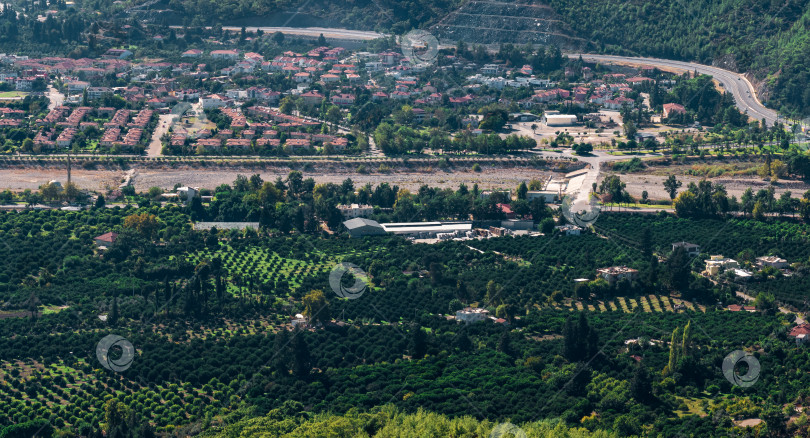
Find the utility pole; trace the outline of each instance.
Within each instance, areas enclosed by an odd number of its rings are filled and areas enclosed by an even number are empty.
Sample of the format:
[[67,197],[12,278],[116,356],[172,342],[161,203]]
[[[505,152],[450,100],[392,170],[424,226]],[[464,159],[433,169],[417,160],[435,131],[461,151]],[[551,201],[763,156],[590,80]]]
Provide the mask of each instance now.
[[70,151],[68,151],[67,154],[67,183],[70,183],[71,181],[71,168]]

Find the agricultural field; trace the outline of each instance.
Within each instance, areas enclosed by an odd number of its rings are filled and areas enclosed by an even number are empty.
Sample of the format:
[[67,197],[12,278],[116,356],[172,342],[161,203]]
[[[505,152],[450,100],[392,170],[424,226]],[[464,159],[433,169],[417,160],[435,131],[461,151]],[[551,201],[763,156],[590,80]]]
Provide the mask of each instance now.
[[[547,306],[559,310],[565,308],[571,310],[595,312],[615,312],[620,311],[626,313],[632,313],[638,306],[636,300],[632,298],[628,299],[624,297],[617,297],[613,300],[605,301],[598,301],[594,304],[584,303],[577,301],[567,300],[561,305],[555,304]],[[705,307],[683,300],[677,298],[660,295],[650,295],[647,297],[639,297],[639,300],[648,304],[641,309],[646,313],[661,313],[665,312],[682,313],[689,311],[694,312],[701,312],[705,313]],[[677,305],[684,306],[675,309]]]
[[91,425],[104,421],[104,406],[110,395],[120,395],[132,406],[133,412],[149,421],[160,433],[166,426],[186,423],[201,418],[205,413],[218,412],[219,394],[214,394],[215,390],[226,394],[231,391],[226,387],[212,388],[206,387],[210,392],[174,383],[165,386],[157,385],[143,386],[133,380],[112,378],[96,365],[75,357],[69,364],[63,361],[45,365],[34,360],[29,362],[0,362],[0,399],[6,407],[5,415],[15,423],[24,423],[35,418],[46,418],[57,428],[73,428],[86,433],[92,429]]
[[336,262],[329,261],[316,252],[312,253],[312,258],[306,261],[282,257],[278,254],[259,247],[246,248],[238,252],[223,244],[220,249],[213,251],[206,250],[193,254],[188,257],[189,262],[196,265],[203,261],[210,261],[216,258],[221,259],[223,268],[229,272],[230,277],[234,280],[227,291],[238,296],[241,292],[239,286],[247,281],[258,282],[261,286],[275,290],[287,288],[293,292],[301,287],[303,279],[310,278],[327,273]]
[[[664,214],[644,215],[603,213],[592,228],[575,237],[557,233],[423,244],[397,236],[351,237],[331,216],[327,198],[353,202],[353,191],[290,180],[267,184],[257,177],[238,179],[232,187],[219,187],[212,202],[163,206],[137,194],[129,196],[140,207],[95,207],[86,211],[32,210],[0,213],[1,254],[7,261],[0,269],[0,403],[8,407],[0,416],[0,433],[33,436],[41,427],[52,435],[95,438],[125,427],[132,436],[221,436],[285,421],[291,427],[310,427],[331,415],[355,421],[384,412],[419,413],[480,422],[508,420],[531,429],[536,421],[555,421],[560,427],[615,432],[621,436],[643,436],[643,423],[667,437],[687,428],[702,436],[740,432],[738,422],[755,418],[775,424],[786,406],[802,406],[807,397],[806,355],[789,334],[795,325],[808,272],[807,226],[790,220],[696,219]],[[777,253],[791,262],[784,274],[766,270],[746,283],[701,274],[708,254],[755,255]],[[724,358],[734,350],[753,351],[762,367],[758,384],[739,388],[719,370]],[[355,296],[341,295],[328,278],[341,263],[354,264],[365,276]],[[263,223],[258,229],[193,231],[194,220],[231,220],[240,214]],[[631,279],[607,282],[596,269],[623,265],[637,274]],[[672,250],[672,242],[690,240],[704,248],[694,259]],[[404,206],[390,188],[371,192],[376,201]],[[738,292],[755,296],[753,312],[730,312],[726,306],[749,304]],[[117,240],[102,250],[96,238],[110,231]],[[442,192],[442,199],[473,200],[477,195]],[[431,190],[423,188],[415,206],[430,202]],[[435,203],[430,217],[452,218]],[[340,277],[342,287],[353,286],[356,276]],[[461,322],[476,311],[481,322]],[[784,428],[803,433],[801,422]],[[551,210],[537,212],[558,221]]]

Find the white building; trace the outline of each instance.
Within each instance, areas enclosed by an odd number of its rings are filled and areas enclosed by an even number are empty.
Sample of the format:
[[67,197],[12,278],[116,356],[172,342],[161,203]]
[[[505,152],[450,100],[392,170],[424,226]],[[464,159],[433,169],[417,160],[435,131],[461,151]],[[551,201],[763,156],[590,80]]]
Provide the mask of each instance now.
[[787,260],[774,256],[764,256],[756,258],[756,265],[761,268],[768,266],[773,267],[777,269],[784,269],[789,267]]
[[203,109],[212,109],[224,107],[227,105],[226,101],[222,97],[217,95],[210,96],[201,98],[199,99]]
[[556,191],[541,190],[537,191],[533,191],[529,190],[531,191],[527,191],[526,198],[529,203],[535,199],[542,198],[546,204],[554,203],[558,201],[559,197],[559,193]]
[[337,208],[342,214],[344,218],[349,219],[360,217],[367,217],[373,213],[373,207],[369,205],[350,204],[352,205],[338,205]]
[[486,64],[481,68],[481,72],[486,75],[497,75],[500,71],[500,66],[496,64]]
[[472,223],[468,222],[415,222],[411,223],[394,223],[380,224],[386,232],[398,235],[402,235],[417,238],[435,238],[439,234],[448,233],[452,233],[463,236],[466,232],[472,230]]
[[548,126],[570,126],[576,124],[578,118],[574,115],[552,114],[543,114],[542,122]]
[[177,193],[178,197],[182,200],[189,201],[195,197],[199,192],[199,188],[193,187],[181,187],[177,189]]
[[626,266],[614,266],[610,267],[597,269],[597,275],[603,278],[612,284],[618,281],[625,280],[634,281],[638,276],[638,271]]
[[679,247],[683,247],[686,252],[690,257],[694,257],[700,254],[700,246],[696,244],[689,243],[689,242],[682,241],[678,242],[672,244],[672,249],[673,251]]
[[479,308],[474,308],[468,307],[463,309],[456,312],[455,318],[457,322],[463,322],[468,324],[482,321],[486,320],[489,316],[489,312],[485,309]]
[[737,261],[720,255],[712,255],[709,260],[704,261],[706,265],[706,270],[705,272],[709,275],[716,275],[720,272],[721,268],[726,270],[731,269],[738,269],[739,265]]

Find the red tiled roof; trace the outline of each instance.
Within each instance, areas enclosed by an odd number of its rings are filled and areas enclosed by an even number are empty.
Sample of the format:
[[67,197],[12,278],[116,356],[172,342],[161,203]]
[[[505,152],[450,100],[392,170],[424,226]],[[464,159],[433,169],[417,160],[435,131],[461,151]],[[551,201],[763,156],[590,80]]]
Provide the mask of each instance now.
[[795,337],[801,334],[810,335],[810,324],[804,323],[805,324],[800,324],[795,327],[790,331],[789,335]]
[[99,240],[104,242],[113,243],[114,243],[118,236],[118,234],[113,232],[109,232],[96,237],[95,238],[94,240]]

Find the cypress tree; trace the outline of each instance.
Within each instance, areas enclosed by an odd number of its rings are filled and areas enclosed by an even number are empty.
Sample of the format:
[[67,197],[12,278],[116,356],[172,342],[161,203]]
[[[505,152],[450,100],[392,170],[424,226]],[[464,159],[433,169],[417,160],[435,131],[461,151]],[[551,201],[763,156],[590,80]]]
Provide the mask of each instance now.
[[680,327],[676,327],[673,332],[671,338],[670,347],[670,351],[668,363],[666,370],[666,374],[672,374],[675,370],[679,359],[680,341],[682,341],[682,333]]

